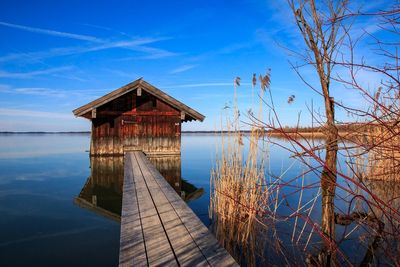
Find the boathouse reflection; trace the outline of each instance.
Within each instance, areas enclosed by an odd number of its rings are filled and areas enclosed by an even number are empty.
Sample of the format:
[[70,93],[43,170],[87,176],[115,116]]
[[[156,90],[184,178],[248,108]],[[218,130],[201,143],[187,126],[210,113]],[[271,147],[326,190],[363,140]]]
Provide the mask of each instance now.
[[[108,218],[116,221],[120,221],[122,202],[122,191],[124,176],[124,156],[96,156],[90,158],[90,163],[91,173],[81,190],[78,196],[74,199],[74,203],[82,207]],[[181,197],[187,202],[201,197],[204,191],[202,188],[198,189],[193,185],[181,178],[181,158],[178,154],[172,156],[149,156],[149,159],[168,182]]]

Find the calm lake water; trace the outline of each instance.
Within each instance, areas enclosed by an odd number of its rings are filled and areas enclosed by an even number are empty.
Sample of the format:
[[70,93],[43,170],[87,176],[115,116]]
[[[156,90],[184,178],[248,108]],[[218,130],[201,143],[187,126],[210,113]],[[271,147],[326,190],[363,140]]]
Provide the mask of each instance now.
[[[91,173],[90,164],[88,153],[90,138],[90,134],[0,134],[0,143],[0,266],[117,266],[118,260],[120,227],[118,222],[89,209],[75,204],[75,198],[79,196]],[[182,139],[181,174],[186,181],[198,188],[203,188],[204,192],[200,198],[190,201],[189,205],[201,219],[208,226],[209,181],[210,171],[213,163],[211,159],[214,155],[216,141],[214,136],[183,135]]]
[[[118,211],[121,199],[120,190],[122,171],[121,166],[113,165],[119,176],[119,182],[107,181],[102,178],[105,174],[110,178],[110,171],[101,169],[106,163],[92,162],[92,174],[90,159],[88,154],[90,134],[0,134],[0,266],[114,266],[118,265],[119,233]],[[212,134],[182,134],[181,175],[191,189],[204,189],[187,203],[207,227],[209,225],[208,212],[210,189],[210,172],[215,162],[216,152],[220,139]],[[289,153],[275,146],[270,148],[268,165],[268,171],[278,176],[284,172],[288,180],[305,169],[289,157]],[[318,188],[303,191],[304,203],[316,195]],[[347,251],[358,251],[357,241],[340,244]],[[299,197],[299,192],[286,196],[286,201],[296,207]],[[318,202],[311,216],[317,220],[321,214]],[[311,174],[306,177],[305,184],[310,184],[316,181],[316,176]],[[281,204],[281,214],[288,214],[292,212],[287,205]],[[290,224],[283,223],[280,229],[288,228],[287,239],[291,236]],[[348,209],[346,204],[339,201],[338,208]],[[338,235],[342,234],[344,227],[338,227]],[[299,186],[300,180],[290,182]],[[358,258],[362,258],[362,251]],[[318,243],[318,237],[314,241]],[[341,197],[346,198],[345,194]]]

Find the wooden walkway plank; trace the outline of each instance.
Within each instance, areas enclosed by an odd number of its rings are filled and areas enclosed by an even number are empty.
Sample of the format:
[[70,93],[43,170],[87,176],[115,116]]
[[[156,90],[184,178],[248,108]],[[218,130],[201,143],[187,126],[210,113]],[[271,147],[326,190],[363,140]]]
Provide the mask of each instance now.
[[146,165],[150,173],[151,173],[159,187],[173,207],[176,213],[201,252],[207,260],[208,263],[212,266],[238,266],[238,265],[229,253],[222,247],[219,244],[215,238],[187,205],[176,193],[173,189],[146,157],[143,152],[135,152],[136,156],[142,164]]
[[238,266],[232,257],[219,245],[217,241],[199,219],[162,176],[154,166],[141,151],[127,152],[125,158],[123,194],[123,202],[121,216],[121,230],[119,266]]
[[128,157],[132,163],[133,177],[136,188],[138,203],[142,225],[144,240],[147,256],[149,266],[178,266],[174,253],[164,230],[154,203],[142,172],[136,159],[130,152]]
[[139,212],[135,186],[133,180],[132,166],[126,155],[124,165],[124,177],[122,205],[121,218],[120,245],[119,266],[123,267],[127,266],[148,266],[144,244],[143,236]]
[[135,153],[136,158],[142,171],[144,177],[146,177],[146,181],[151,194],[165,230],[169,239],[175,254],[180,265],[185,266],[209,266],[209,264],[186,228],[183,224],[175,210],[156,181],[153,175],[150,171],[150,168],[154,166],[148,161],[143,160],[144,155],[141,151],[140,153]]

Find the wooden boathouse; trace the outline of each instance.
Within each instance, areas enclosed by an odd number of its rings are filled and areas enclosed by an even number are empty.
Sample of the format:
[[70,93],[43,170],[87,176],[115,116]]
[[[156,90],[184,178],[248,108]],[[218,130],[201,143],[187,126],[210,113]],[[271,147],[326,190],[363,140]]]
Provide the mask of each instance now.
[[162,155],[172,155],[180,154],[181,134],[181,123],[194,120],[203,121],[205,117],[201,114],[158,89],[142,79],[138,79],[87,104],[74,110],[73,112],[75,116],[82,117],[91,120],[92,124],[90,152],[90,155],[123,155],[125,151],[133,151],[140,150],[149,155],[153,154]]
[[[114,216],[104,208],[107,204],[97,193],[97,188],[92,184],[96,178],[94,174],[74,202],[104,215],[121,221],[119,267],[144,266],[239,266],[203,224],[174,189],[182,185],[175,180],[180,177],[180,169],[173,167],[180,163],[181,122],[196,120],[203,121],[204,116],[141,79],[139,79],[89,103],[73,111],[75,116],[83,117],[92,121],[92,130],[90,156],[124,155],[123,162],[122,203],[120,217]],[[162,162],[170,162],[173,178],[173,187],[166,181],[171,172],[166,172],[164,177],[160,174]],[[113,189],[112,196],[117,196],[122,183],[119,178],[116,185]],[[92,165],[92,173],[95,174],[96,167],[95,160]],[[91,157],[91,161],[98,158],[104,159],[112,157]],[[167,159],[160,160],[159,156]],[[103,162],[100,167],[107,165]]]

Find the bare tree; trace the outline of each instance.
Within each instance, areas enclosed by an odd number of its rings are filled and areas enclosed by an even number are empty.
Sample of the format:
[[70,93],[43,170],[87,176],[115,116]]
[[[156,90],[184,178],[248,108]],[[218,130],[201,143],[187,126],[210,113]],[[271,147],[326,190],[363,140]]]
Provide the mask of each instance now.
[[[357,149],[358,153],[352,156],[355,158],[366,157],[367,161],[364,172],[360,175],[355,170],[354,174],[359,178],[370,198],[367,203],[371,206],[370,213],[374,214],[375,220],[379,219],[379,229],[377,237],[381,240],[380,245],[386,256],[391,262],[400,264],[399,250],[400,246],[400,213],[395,204],[399,197],[398,184],[400,180],[400,123],[400,58],[399,54],[400,42],[400,4],[395,2],[385,9],[372,12],[350,12],[342,18],[354,17],[368,19],[375,22],[379,28],[377,36],[365,30],[361,37],[368,37],[368,50],[373,52],[376,62],[371,62],[364,57],[358,58],[355,55],[361,41],[348,34],[346,39],[349,57],[345,59],[338,60],[334,63],[348,69],[347,76],[339,76],[335,79],[350,89],[355,89],[368,105],[365,109],[350,107],[344,104],[339,106],[355,117],[363,119],[358,127],[353,127],[355,132],[351,141]],[[376,75],[381,81],[371,90],[368,83],[360,79],[360,72]],[[375,189],[372,182],[387,183],[386,192],[378,196],[371,190]],[[368,252],[372,251],[372,247],[377,245],[375,241],[369,244]],[[369,261],[369,253],[366,254],[365,261]]]
[[[322,231],[326,236],[322,259],[323,264],[329,265],[334,262],[334,257],[336,248],[335,237],[334,208],[334,202],[337,174],[338,131],[335,124],[335,111],[334,100],[330,92],[331,78],[335,60],[334,59],[337,54],[345,35],[343,26],[340,18],[344,16],[347,9],[347,0],[342,0],[336,1],[330,0],[325,4],[321,4],[317,7],[316,0],[302,1],[288,0],[291,9],[297,25],[306,45],[306,50],[302,57],[303,60],[314,67],[318,76],[320,88],[315,90],[321,93],[324,102],[326,121],[326,142],[325,147],[326,151],[325,164],[321,175],[322,199]],[[298,68],[295,70],[300,74]]]
[[[270,137],[267,141],[284,149],[305,165],[306,169],[288,181],[284,181],[268,172],[272,182],[266,186],[255,181],[254,186],[248,185],[241,186],[239,191],[243,193],[255,189],[266,188],[273,201],[264,203],[255,210],[245,198],[237,202],[237,194],[229,194],[223,198],[230,199],[235,207],[255,213],[254,217],[264,225],[277,225],[280,221],[294,228],[291,236],[292,248],[297,247],[302,251],[293,253],[283,246],[276,231],[272,234],[277,253],[288,264],[296,265],[303,264],[303,258],[298,259],[296,255],[307,255],[308,265],[334,266],[344,264],[351,266],[356,262],[365,267],[379,260],[400,266],[400,206],[399,185],[387,183],[382,186],[373,183],[378,179],[399,181],[400,168],[400,97],[399,38],[385,40],[377,38],[366,32],[364,36],[370,37],[376,41],[375,51],[381,58],[380,64],[370,65],[363,59],[358,63],[354,58],[357,40],[349,33],[350,24],[359,18],[376,17],[380,22],[379,26],[397,36],[400,32],[400,7],[395,5],[389,10],[381,10],[371,13],[351,12],[347,0],[287,0],[304,43],[304,51],[297,48],[294,52],[301,61],[300,65],[291,64],[304,83],[320,95],[323,101],[324,113],[315,117],[314,107],[310,107],[311,115],[317,122],[320,130],[324,131],[322,145],[309,140],[307,135],[296,127],[288,128],[283,126],[274,105],[272,94],[273,89],[269,88],[270,73],[260,77],[261,92],[259,96],[270,112],[270,116],[261,118],[249,110],[250,126],[276,133],[287,141],[283,144]],[[338,99],[334,100],[331,92],[332,82],[356,90],[365,100],[366,108],[354,108]],[[382,79],[380,86],[371,91],[360,81],[359,70],[381,74]],[[340,249],[345,241],[355,242],[354,236],[359,237],[358,244],[364,245],[364,254],[351,255]],[[285,205],[293,212],[288,216],[284,214],[280,216],[277,203],[284,203],[288,194],[295,194],[301,192],[297,206],[287,200]],[[344,124],[338,122],[334,112],[343,109],[351,114],[354,121]],[[301,186],[291,183],[310,173],[314,173],[320,177],[319,181],[308,184],[301,180]],[[303,65],[313,68],[318,79],[315,86],[302,72]],[[315,218],[311,213],[318,198],[321,190],[322,218]],[[304,190],[310,190],[317,194],[305,203],[301,199]],[[338,162],[339,152],[344,159],[349,169],[346,173]],[[336,232],[335,225],[341,225],[345,228],[340,237]],[[310,246],[313,234],[318,234],[316,241],[322,240],[322,249],[317,241]],[[339,76],[335,68],[340,68],[342,75],[347,68],[349,76]],[[294,101],[295,95],[288,97],[288,105]],[[282,193],[282,187],[289,185],[287,192]],[[253,87],[257,81],[253,74]],[[379,248],[384,255],[376,254]],[[316,128],[312,127],[311,138]],[[250,143],[259,141],[250,138]],[[264,80],[268,82],[268,86],[264,86]],[[314,160],[311,165],[308,159]],[[368,166],[364,168],[365,161]],[[325,150],[326,154],[320,153]]]

